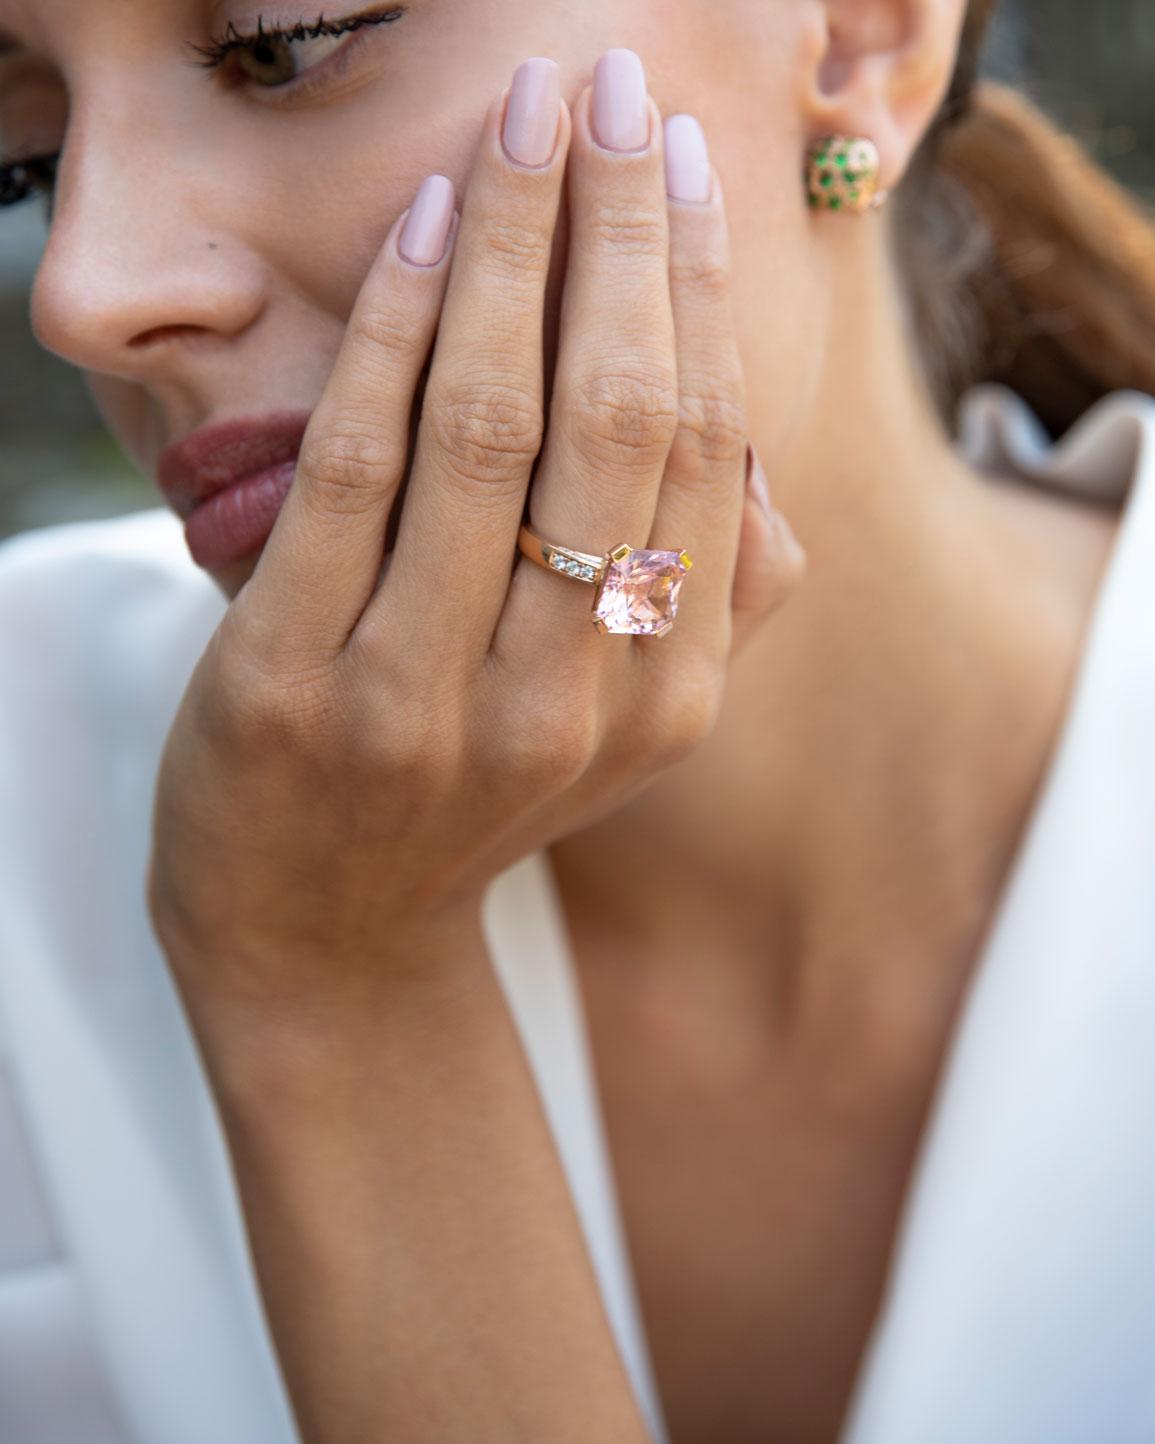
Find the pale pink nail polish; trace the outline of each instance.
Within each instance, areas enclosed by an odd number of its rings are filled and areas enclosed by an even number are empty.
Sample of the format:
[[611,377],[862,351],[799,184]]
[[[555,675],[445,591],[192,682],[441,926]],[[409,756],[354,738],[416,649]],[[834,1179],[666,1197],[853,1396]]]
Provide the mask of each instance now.
[[617,48],[606,51],[599,59],[595,67],[591,122],[595,138],[605,149],[622,152],[643,150],[650,144],[650,123],[645,72],[640,56],[628,49]]
[[560,78],[558,64],[547,58],[531,58],[522,63],[515,72],[508,99],[502,137],[504,149],[514,161],[529,167],[544,167],[553,156],[556,145],[560,102]]
[[707,144],[704,132],[696,118],[688,114],[678,114],[668,118],[664,125],[667,190],[672,199],[687,202],[708,202],[712,188],[712,178]]
[[768,516],[772,516],[773,512],[766,475],[756,451],[751,443],[748,447],[748,483],[750,491]]
[[454,213],[455,189],[452,181],[438,173],[426,177],[420,186],[398,240],[398,249],[403,258],[412,264],[426,266],[437,264],[444,256]]

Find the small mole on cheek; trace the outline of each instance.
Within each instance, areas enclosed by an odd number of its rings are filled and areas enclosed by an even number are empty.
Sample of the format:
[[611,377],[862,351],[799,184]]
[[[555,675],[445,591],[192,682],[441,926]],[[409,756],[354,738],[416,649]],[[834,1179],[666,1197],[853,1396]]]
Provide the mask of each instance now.
[[218,249],[218,243],[208,242],[208,249]]

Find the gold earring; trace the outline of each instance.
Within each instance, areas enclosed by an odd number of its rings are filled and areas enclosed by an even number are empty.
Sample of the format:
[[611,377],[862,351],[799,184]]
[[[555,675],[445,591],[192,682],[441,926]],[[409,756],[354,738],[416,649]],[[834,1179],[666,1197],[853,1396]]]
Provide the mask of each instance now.
[[806,177],[810,208],[859,213],[880,207],[887,200],[889,192],[879,188],[881,158],[877,145],[867,137],[829,135],[814,142],[809,150]]

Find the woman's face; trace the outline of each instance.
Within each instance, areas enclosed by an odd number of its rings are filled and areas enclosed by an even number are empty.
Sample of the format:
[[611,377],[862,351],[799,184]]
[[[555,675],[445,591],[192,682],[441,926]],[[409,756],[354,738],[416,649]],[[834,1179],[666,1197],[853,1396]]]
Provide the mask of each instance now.
[[[750,387],[775,388],[774,416],[794,416],[818,364],[814,265],[808,261],[807,213],[798,176],[805,137],[792,101],[791,79],[801,39],[795,0],[421,0],[325,10],[325,18],[394,16],[339,35],[278,42],[262,51],[234,49],[216,70],[194,48],[235,32],[314,24],[318,17],[302,0],[154,0],[0,0],[0,32],[19,49],[0,58],[0,129],[5,160],[61,151],[49,228],[31,299],[31,321],[40,344],[81,368],[111,431],[150,476],[164,447],[219,421],[315,407],[331,369],[356,295],[377,248],[427,173],[442,171],[464,191],[484,111],[524,57],[546,54],[559,62],[568,100],[588,83],[601,50],[625,45],[639,52],[662,113],[690,111],[703,120],[725,188],[733,240],[740,336]],[[257,553],[210,569],[227,596],[235,595],[255,565]],[[563,211],[548,313],[556,323],[566,251]],[[545,351],[549,372],[554,342],[551,322]]]

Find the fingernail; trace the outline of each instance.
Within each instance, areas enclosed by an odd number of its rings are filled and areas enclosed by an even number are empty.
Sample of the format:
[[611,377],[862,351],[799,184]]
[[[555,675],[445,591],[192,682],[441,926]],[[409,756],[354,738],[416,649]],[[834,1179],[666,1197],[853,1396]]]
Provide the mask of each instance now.
[[688,114],[678,114],[668,118],[664,126],[667,191],[672,199],[689,202],[708,202],[713,187],[707,141],[702,127],[696,118]]
[[748,446],[747,471],[748,486],[751,493],[759,503],[768,517],[774,516],[766,475],[756,451],[752,444]]
[[511,159],[525,166],[544,167],[553,156],[556,144],[560,102],[560,86],[559,67],[552,59],[538,57],[526,60],[515,71],[508,100],[502,138],[504,148]]
[[404,259],[415,265],[429,266],[437,264],[444,256],[454,212],[455,192],[453,181],[437,173],[425,177],[416,195],[398,241],[398,248]]
[[644,150],[650,143],[650,122],[645,73],[641,58],[631,50],[617,47],[602,54],[595,67],[592,109],[592,126],[596,140],[603,148],[623,152]]

